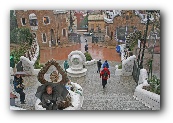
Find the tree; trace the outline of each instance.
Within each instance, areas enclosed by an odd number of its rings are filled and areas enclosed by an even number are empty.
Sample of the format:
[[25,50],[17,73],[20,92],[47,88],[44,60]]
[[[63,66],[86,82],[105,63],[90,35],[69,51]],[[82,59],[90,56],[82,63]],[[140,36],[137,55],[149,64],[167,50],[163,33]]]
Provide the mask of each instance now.
[[13,29],[10,33],[10,42],[17,43],[17,44],[24,43],[28,43],[30,46],[32,43],[33,38],[32,34],[28,28],[17,28]]
[[14,17],[14,10],[10,10],[10,31],[11,31],[19,26],[17,26],[17,20],[15,15]]
[[75,24],[73,23],[74,21],[72,17],[71,10],[70,11],[70,29],[72,29],[72,26]]

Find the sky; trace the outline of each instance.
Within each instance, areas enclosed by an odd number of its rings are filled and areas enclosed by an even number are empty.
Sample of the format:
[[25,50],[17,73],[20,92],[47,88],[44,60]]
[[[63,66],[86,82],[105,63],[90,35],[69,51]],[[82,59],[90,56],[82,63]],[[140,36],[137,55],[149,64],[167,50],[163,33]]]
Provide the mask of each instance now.
[[[84,122],[93,122],[97,123],[104,122],[118,122],[125,123],[123,122],[133,123],[138,122],[142,123],[149,122],[155,122],[159,123],[164,122],[168,120],[172,121],[173,120],[171,112],[173,108],[173,100],[172,96],[173,92],[173,82],[171,81],[172,71],[172,54],[171,56],[172,37],[171,38],[172,28],[173,16],[171,16],[173,7],[171,3],[167,1],[163,0],[128,0],[122,0],[116,1],[108,0],[104,1],[98,0],[83,0],[79,1],[65,0],[61,1],[57,0],[37,1],[33,0],[26,1],[22,0],[14,0],[16,1],[9,0],[5,0],[1,5],[1,20],[0,18],[1,26],[0,31],[1,36],[0,55],[1,58],[0,63],[1,81],[0,97],[1,107],[0,111],[1,117],[2,122],[10,121],[14,123],[25,122],[25,123],[38,122],[62,122],[66,121],[71,123]],[[48,10],[57,9],[63,9],[74,10],[78,9],[82,10],[86,9],[87,10],[100,9],[109,10],[113,9],[130,10],[150,9],[156,9],[161,10],[161,29],[163,34],[161,36],[161,66],[161,111],[142,111],[104,111],[100,112],[96,111],[90,111],[82,112],[78,111],[74,112],[46,112],[16,111],[10,111],[9,104],[9,58],[10,49],[9,47],[10,31],[9,33],[10,27],[9,23],[10,21],[10,11],[15,9],[21,10],[34,9],[38,9],[43,10],[50,9]]]

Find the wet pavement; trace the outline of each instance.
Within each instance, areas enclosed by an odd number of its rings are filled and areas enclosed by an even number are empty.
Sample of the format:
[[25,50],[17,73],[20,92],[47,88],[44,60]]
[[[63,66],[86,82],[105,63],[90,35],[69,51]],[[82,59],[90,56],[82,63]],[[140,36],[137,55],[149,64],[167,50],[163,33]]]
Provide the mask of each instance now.
[[91,43],[91,38],[90,36],[84,37],[86,36],[81,36],[81,43],[70,45],[72,46],[63,47],[45,48],[41,48],[40,53],[40,63],[44,64],[45,63],[49,60],[53,58],[53,59],[58,60],[66,60],[71,52],[71,51],[78,50],[83,51],[81,52],[85,53],[85,48],[84,50],[85,43],[86,45],[85,39],[87,39],[88,49],[88,51],[91,55],[93,59],[98,59],[111,61],[115,61],[120,62],[120,57],[118,53],[117,53],[115,49],[108,48],[104,47],[97,46],[96,44]]
[[[90,66],[86,66],[87,70],[87,73],[85,77],[78,78],[72,79],[70,78],[72,82],[76,82],[76,83],[80,84],[83,89],[83,93],[84,99],[82,107],[82,110],[151,110],[151,109],[147,107],[139,101],[135,100],[135,98],[133,98],[134,91],[136,87],[136,82],[134,81],[132,76],[130,76],[124,77],[116,74],[115,71],[115,65],[120,64],[119,62],[114,62],[110,61],[109,63],[110,67],[110,72],[111,74],[107,84],[105,88],[102,87],[100,78],[99,73],[95,72],[97,71],[97,66],[98,65],[94,64]],[[35,96],[38,86],[42,85],[38,81],[37,76],[32,76],[30,77],[24,77],[24,82],[27,82],[26,87],[24,91],[26,94],[26,104],[20,104],[20,101],[18,97],[15,101],[17,107],[22,108],[28,110],[35,110],[34,106],[37,98]],[[58,61],[62,68],[63,64],[63,61]],[[14,92],[12,81],[11,83],[11,87]],[[18,93],[13,92],[13,93],[19,97]]]

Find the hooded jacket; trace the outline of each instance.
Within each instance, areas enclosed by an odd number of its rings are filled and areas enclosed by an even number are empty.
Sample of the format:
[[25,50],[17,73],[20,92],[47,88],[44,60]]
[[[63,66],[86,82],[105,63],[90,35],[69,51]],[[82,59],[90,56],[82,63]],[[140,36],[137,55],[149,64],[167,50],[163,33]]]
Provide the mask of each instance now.
[[[109,76],[110,79],[110,73],[109,69],[105,67],[100,73],[100,77],[103,77],[101,78],[107,80]],[[107,71],[108,76],[106,77],[103,76],[105,71],[106,73]]]

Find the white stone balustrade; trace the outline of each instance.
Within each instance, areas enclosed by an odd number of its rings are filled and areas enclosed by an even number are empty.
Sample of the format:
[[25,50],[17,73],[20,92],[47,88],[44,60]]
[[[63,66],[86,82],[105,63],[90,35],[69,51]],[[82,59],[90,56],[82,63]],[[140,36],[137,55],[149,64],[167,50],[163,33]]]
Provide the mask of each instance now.
[[133,68],[134,62],[134,61],[136,58],[136,56],[134,55],[127,58],[127,59],[122,61],[122,75],[124,76],[128,76],[132,75]]
[[160,95],[154,93],[146,90],[142,88],[145,86],[149,86],[148,82],[147,81],[148,76],[147,75],[147,71],[145,69],[141,69],[140,72],[139,82],[138,82],[139,84],[136,88],[134,93],[134,97],[135,99],[140,101],[144,104],[149,107],[153,110],[160,110]]
[[88,66],[98,63],[96,62],[99,61],[94,59],[90,61],[87,61],[86,60],[85,65]]

